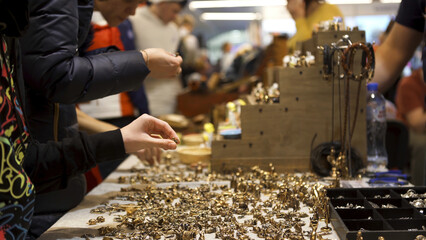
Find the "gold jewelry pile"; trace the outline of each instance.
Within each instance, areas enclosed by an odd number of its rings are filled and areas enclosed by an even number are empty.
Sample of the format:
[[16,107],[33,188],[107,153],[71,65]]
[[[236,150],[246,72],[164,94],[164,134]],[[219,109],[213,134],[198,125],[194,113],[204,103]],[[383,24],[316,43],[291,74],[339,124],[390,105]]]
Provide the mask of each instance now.
[[[98,229],[100,234],[105,240],[114,238],[123,239],[205,239],[206,234],[212,234],[215,238],[224,239],[252,239],[256,237],[269,240],[280,239],[324,239],[323,236],[331,233],[329,200],[326,194],[325,184],[318,183],[318,178],[312,174],[279,174],[275,172],[272,164],[267,172],[254,166],[250,172],[244,173],[240,171],[232,175],[207,174],[202,172],[198,167],[194,171],[180,165],[165,165],[139,171],[133,170],[138,173],[129,177],[122,177],[118,178],[119,183],[131,183],[132,187],[124,188],[110,202],[91,210],[92,214],[105,214],[114,215],[115,226],[102,227]],[[88,221],[89,226],[106,221],[102,216]],[[319,221],[324,221],[326,226],[317,230]],[[154,186],[161,183],[174,183],[164,187]],[[199,184],[193,183],[191,188],[185,182],[203,182]],[[301,229],[310,222],[309,228]]]

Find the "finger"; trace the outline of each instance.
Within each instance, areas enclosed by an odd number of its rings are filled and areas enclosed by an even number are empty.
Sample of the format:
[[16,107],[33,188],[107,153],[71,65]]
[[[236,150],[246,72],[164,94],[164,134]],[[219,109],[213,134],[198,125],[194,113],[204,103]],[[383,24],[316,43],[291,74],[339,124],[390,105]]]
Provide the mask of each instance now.
[[169,52],[166,53],[171,56],[176,58],[180,57],[179,53],[177,52],[173,53]]
[[161,156],[162,150],[159,148],[154,148],[154,155],[157,161],[156,161],[159,165],[161,161]]
[[167,122],[164,121],[146,114],[142,116],[147,119],[150,123],[149,125],[151,125],[149,135],[158,138],[168,139],[172,139],[175,143],[179,144],[180,142],[179,138],[176,133]]
[[135,153],[134,153],[143,164],[146,164],[151,165],[151,163],[149,163],[146,159],[145,154],[145,150],[141,150],[139,151]]
[[146,160],[150,163],[151,166],[155,164],[155,162],[153,158],[152,151],[152,149],[150,148],[146,148],[145,151],[145,156]]
[[167,150],[171,150],[176,149],[177,145],[173,140],[169,139],[165,139],[149,138],[146,143],[147,147],[152,148],[161,148]]
[[181,143],[180,142],[179,138],[176,133],[167,122],[161,120],[156,118],[152,117],[152,119],[154,122],[154,130],[153,128],[154,133],[158,133],[159,134],[165,139],[175,139],[177,144]]

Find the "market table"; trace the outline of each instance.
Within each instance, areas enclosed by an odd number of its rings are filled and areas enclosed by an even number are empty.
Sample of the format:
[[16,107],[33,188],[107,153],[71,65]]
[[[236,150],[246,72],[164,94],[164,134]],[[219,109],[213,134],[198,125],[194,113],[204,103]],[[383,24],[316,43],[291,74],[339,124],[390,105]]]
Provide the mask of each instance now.
[[[142,186],[145,184],[134,182],[130,185],[129,181],[135,181],[135,171],[150,168],[143,165],[135,156],[130,156],[102,183],[91,191],[78,206],[68,212],[40,237],[41,240],[60,239],[118,239],[116,238],[105,238],[99,234],[98,228],[109,226],[116,226],[118,222],[114,222],[115,218],[127,212],[113,213],[93,214],[93,210],[105,205],[107,201],[123,204],[131,204],[131,201],[125,201],[118,199],[111,199],[124,188]],[[233,181],[214,180],[216,181],[194,181],[190,182],[180,181],[178,186],[197,187],[203,184],[207,184],[211,186],[230,186]],[[314,214],[309,213],[308,207],[301,205],[300,212],[307,213],[306,217],[300,219],[305,223],[301,230],[306,237],[311,230],[309,218]],[[166,183],[159,183],[155,185],[160,188],[165,188],[178,184],[175,182],[168,182]],[[329,235],[320,236],[324,239],[339,239],[336,233],[333,230]],[[90,219],[95,220],[98,216],[102,216],[106,220],[89,226]],[[205,239],[217,239],[215,233],[205,233]],[[237,218],[239,223],[252,219],[251,215],[243,218],[241,216]],[[262,239],[252,232],[246,234],[252,239]],[[319,221],[318,226],[318,233],[325,225],[324,221]],[[119,183],[119,179],[129,179],[128,183]],[[157,173],[165,171],[165,169],[161,167],[157,169]],[[181,166],[182,171],[188,171],[187,166]],[[148,174],[147,178],[156,178]],[[262,200],[267,199],[263,195]]]

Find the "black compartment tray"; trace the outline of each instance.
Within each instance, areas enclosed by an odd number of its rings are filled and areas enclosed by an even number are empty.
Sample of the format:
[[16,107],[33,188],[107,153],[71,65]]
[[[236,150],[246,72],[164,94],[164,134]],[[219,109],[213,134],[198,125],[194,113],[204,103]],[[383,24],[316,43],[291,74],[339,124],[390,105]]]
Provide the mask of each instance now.
[[426,191],[426,187],[403,187],[399,188],[351,188],[327,189],[327,195],[330,199],[331,221],[340,239],[356,240],[358,231],[362,231],[363,240],[377,240],[380,235],[387,239],[414,239],[419,235],[426,236],[426,208],[416,208],[409,203],[413,198],[404,197],[409,189],[413,189],[421,198]]

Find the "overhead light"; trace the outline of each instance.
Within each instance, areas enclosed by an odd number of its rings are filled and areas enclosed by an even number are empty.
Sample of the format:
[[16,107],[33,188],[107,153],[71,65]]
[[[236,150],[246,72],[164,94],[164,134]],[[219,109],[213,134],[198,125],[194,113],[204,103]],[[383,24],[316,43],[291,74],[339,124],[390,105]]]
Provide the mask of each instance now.
[[206,20],[258,20],[262,18],[261,14],[257,13],[243,13],[239,12],[231,13],[225,13],[217,12],[215,13],[211,12],[209,13],[205,13],[201,14],[201,19]]
[[328,0],[327,2],[331,4],[370,4],[374,1],[372,0]]
[[275,6],[284,6],[288,3],[287,2],[286,0],[226,0],[219,0],[215,1],[194,1],[190,2],[189,7],[192,11],[193,9],[208,8],[220,8],[241,7],[254,7]]
[[381,0],[382,3],[399,3],[402,1],[400,0]]

